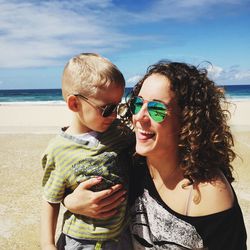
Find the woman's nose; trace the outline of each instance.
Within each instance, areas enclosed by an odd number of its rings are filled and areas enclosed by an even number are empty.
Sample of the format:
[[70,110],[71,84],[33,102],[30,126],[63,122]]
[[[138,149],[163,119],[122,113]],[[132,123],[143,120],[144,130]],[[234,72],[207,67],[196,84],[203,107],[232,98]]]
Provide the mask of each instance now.
[[147,109],[147,105],[145,102],[139,112],[135,115],[134,114],[134,119],[139,120],[146,120],[150,119],[149,116]]

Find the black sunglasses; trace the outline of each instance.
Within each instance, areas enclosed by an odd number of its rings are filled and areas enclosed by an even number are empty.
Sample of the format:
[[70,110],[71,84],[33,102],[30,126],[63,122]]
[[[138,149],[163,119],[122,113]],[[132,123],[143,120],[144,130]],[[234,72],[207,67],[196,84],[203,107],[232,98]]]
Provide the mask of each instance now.
[[101,113],[102,117],[107,117],[114,113],[115,111],[116,113],[117,108],[119,104],[120,103],[116,104],[109,104],[103,107],[101,107],[97,105],[91,101],[86,97],[80,94],[75,94],[73,95],[81,98],[95,108],[101,110]]

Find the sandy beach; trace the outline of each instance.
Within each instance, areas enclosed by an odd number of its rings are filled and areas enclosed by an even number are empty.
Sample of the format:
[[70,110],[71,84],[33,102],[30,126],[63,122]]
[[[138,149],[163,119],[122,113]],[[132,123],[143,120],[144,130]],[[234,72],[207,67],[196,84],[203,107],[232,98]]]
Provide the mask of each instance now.
[[[0,157],[1,166],[0,171],[1,178],[0,187],[0,249],[11,250],[17,249],[24,250],[28,249],[33,250],[40,249],[39,243],[40,221],[41,187],[42,169],[40,164],[40,160],[42,153],[49,141],[59,130],[61,126],[69,125],[71,114],[67,109],[65,105],[0,105],[0,142],[1,146]],[[242,210],[248,233],[250,236],[250,138],[250,118],[249,113],[250,105],[250,101],[235,101],[233,106],[229,107],[232,113],[229,123],[232,129],[235,140],[235,150],[239,157],[233,163],[235,171],[234,174],[236,180],[233,185],[235,188]],[[248,245],[250,248],[250,241],[248,238]]]

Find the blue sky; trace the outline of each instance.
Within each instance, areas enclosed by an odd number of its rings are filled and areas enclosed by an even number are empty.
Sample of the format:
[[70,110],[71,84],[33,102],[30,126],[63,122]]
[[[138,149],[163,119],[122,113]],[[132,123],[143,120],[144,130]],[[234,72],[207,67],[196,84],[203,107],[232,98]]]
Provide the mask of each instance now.
[[127,86],[131,86],[144,74],[147,67],[161,59],[166,59],[185,62],[198,65],[205,61],[211,62],[213,66],[208,67],[209,75],[219,84],[250,84],[250,0],[115,0],[105,0],[61,1],[57,0],[43,1],[24,1],[0,0],[0,89],[45,88],[60,88],[60,83],[62,71],[65,64],[72,56],[82,52],[96,52],[108,58],[117,65],[124,74],[127,82]]

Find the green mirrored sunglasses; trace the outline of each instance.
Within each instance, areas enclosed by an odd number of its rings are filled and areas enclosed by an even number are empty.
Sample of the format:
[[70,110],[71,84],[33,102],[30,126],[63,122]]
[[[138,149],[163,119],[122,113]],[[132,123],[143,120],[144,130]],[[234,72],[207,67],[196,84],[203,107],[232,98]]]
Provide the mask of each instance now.
[[165,118],[166,117],[168,108],[167,105],[159,101],[147,101],[142,98],[143,97],[135,96],[130,100],[129,107],[132,113],[132,114],[136,115],[141,109],[144,103],[147,103],[147,110],[149,114],[149,115],[154,121],[159,123],[163,121]]

